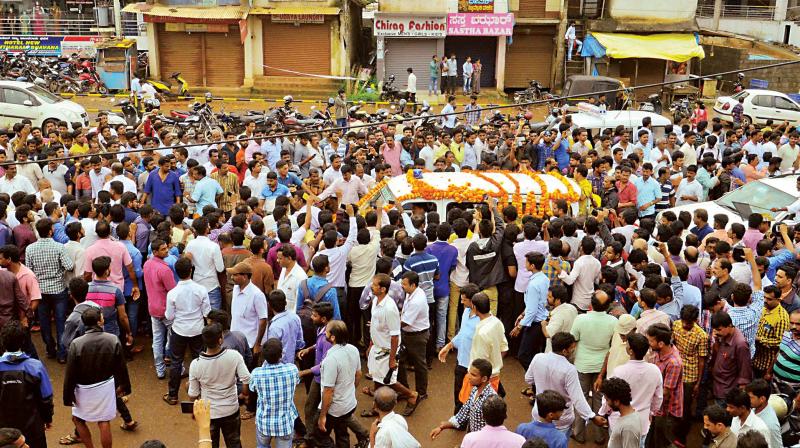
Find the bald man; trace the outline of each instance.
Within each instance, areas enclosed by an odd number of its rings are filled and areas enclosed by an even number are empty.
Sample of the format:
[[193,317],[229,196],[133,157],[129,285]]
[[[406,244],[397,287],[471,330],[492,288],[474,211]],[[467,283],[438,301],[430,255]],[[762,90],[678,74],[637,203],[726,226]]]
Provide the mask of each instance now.
[[408,431],[408,426],[406,420],[401,416],[394,412],[394,408],[397,402],[397,393],[390,387],[384,386],[377,389],[374,394],[374,401],[373,408],[378,414],[377,418],[373,421],[370,431],[370,446],[375,448],[394,447],[400,446],[405,447],[421,446]]

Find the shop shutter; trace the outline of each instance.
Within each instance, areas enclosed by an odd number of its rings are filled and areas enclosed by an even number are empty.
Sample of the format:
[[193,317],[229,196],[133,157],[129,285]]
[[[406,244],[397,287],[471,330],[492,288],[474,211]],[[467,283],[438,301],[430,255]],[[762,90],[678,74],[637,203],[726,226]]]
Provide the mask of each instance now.
[[[297,27],[293,24],[273,23],[270,17],[265,17],[263,21],[263,38],[264,64],[268,66],[305,73],[324,75],[330,75],[331,57],[330,21],[320,24],[301,24]],[[264,68],[264,74],[268,76],[293,76],[292,73]]]
[[179,71],[189,84],[190,89],[203,85],[202,65],[198,60],[202,45],[202,33],[170,32],[166,31],[164,23],[158,25],[159,33],[158,41],[159,49],[159,65],[161,73],[161,79],[173,83],[173,91],[177,91],[174,85],[176,81],[169,78],[172,73]]
[[474,62],[479,57],[482,65],[481,80],[481,87],[492,87],[496,85],[495,70],[497,42],[497,37],[479,37],[456,36],[452,37],[447,37],[445,41],[445,52],[448,56],[455,52],[458,63],[458,70],[461,86],[463,86],[462,67],[467,56],[471,57]]
[[519,9],[515,13],[517,17],[524,18],[545,18],[545,12],[546,0],[519,0]]
[[205,51],[206,85],[213,87],[239,87],[243,84],[244,74],[244,53],[237,27],[231,27],[229,33],[205,33]]
[[411,67],[417,76],[417,92],[427,91],[430,77],[429,65],[432,57],[437,51],[437,39],[393,38],[386,38],[385,43],[385,79],[394,74],[396,78],[395,86],[404,91],[407,87],[407,68]]
[[527,88],[530,80],[536,80],[546,87],[551,87],[551,75],[552,59],[554,55],[554,39],[556,31],[554,27],[534,26],[527,27],[515,26],[513,38],[513,42],[506,47],[505,88]]

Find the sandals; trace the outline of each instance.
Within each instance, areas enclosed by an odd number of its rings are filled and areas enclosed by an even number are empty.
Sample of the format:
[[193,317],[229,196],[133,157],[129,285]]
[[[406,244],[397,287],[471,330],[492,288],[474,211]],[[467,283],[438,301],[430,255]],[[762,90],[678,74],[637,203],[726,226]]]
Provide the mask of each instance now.
[[169,395],[169,393],[162,395],[162,397],[163,401],[170,405],[177,405],[178,401],[177,397],[173,397]]
[[139,426],[138,422],[134,420],[128,423],[123,422],[120,426],[120,428],[124,431],[133,432]]
[[523,395],[528,397],[532,397],[535,396],[534,392],[532,388],[533,387],[527,387],[520,391],[520,393]]
[[77,437],[73,434],[69,434],[65,436],[64,436],[59,439],[59,444],[62,445],[71,445],[78,444],[82,443],[82,440],[78,437]]
[[243,420],[247,420],[252,419],[255,415],[255,413],[245,410],[240,412],[240,419]]
[[371,397],[375,396],[374,395],[374,393],[369,386],[365,386],[362,390],[362,393]]
[[366,409],[361,411],[360,416],[360,417],[365,418],[369,418],[376,417],[378,416],[378,412],[373,409],[366,410]]
[[422,400],[423,401],[428,395],[421,395],[417,393],[416,399],[413,404],[408,401],[406,402],[406,406],[402,413],[403,416],[407,417],[412,415]]

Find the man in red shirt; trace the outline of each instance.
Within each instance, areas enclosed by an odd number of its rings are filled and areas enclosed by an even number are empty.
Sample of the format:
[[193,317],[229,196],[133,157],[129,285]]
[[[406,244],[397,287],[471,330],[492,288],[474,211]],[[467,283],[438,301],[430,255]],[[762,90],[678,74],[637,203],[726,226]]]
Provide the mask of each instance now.
[[647,331],[647,337],[652,351],[655,355],[655,363],[661,372],[663,380],[663,399],[661,407],[654,414],[652,426],[648,435],[647,447],[658,447],[669,446],[675,439],[674,428],[679,419],[683,416],[683,365],[678,351],[672,344],[672,330],[663,323],[650,325]]
[[617,208],[617,213],[620,214],[627,208],[636,208],[638,191],[635,185],[629,181],[632,170],[628,165],[621,165],[616,170],[615,174],[617,179],[616,186],[618,193],[619,202]]

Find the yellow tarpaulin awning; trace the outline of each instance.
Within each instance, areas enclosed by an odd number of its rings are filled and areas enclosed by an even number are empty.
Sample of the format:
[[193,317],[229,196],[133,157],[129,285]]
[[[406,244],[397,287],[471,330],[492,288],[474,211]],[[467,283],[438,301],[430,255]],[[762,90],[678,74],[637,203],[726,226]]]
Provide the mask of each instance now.
[[618,33],[601,33],[591,32],[591,36],[595,38],[605,49],[606,56],[617,59],[632,58],[650,58],[668,60],[678,62],[684,62],[696,57],[701,59],[705,57],[705,53],[694,34],[684,34],[670,33],[647,35],[641,35]]
[[126,6],[122,9],[123,12],[140,13],[146,16],[185,19],[203,19],[226,20],[238,20],[246,18],[248,10],[247,6],[219,6],[207,8],[199,7],[175,6],[168,6],[156,4],[138,3],[134,3]]
[[259,7],[251,8],[248,14],[259,15],[338,15],[340,11],[339,7],[323,6],[305,6],[283,5],[277,5],[273,7]]

